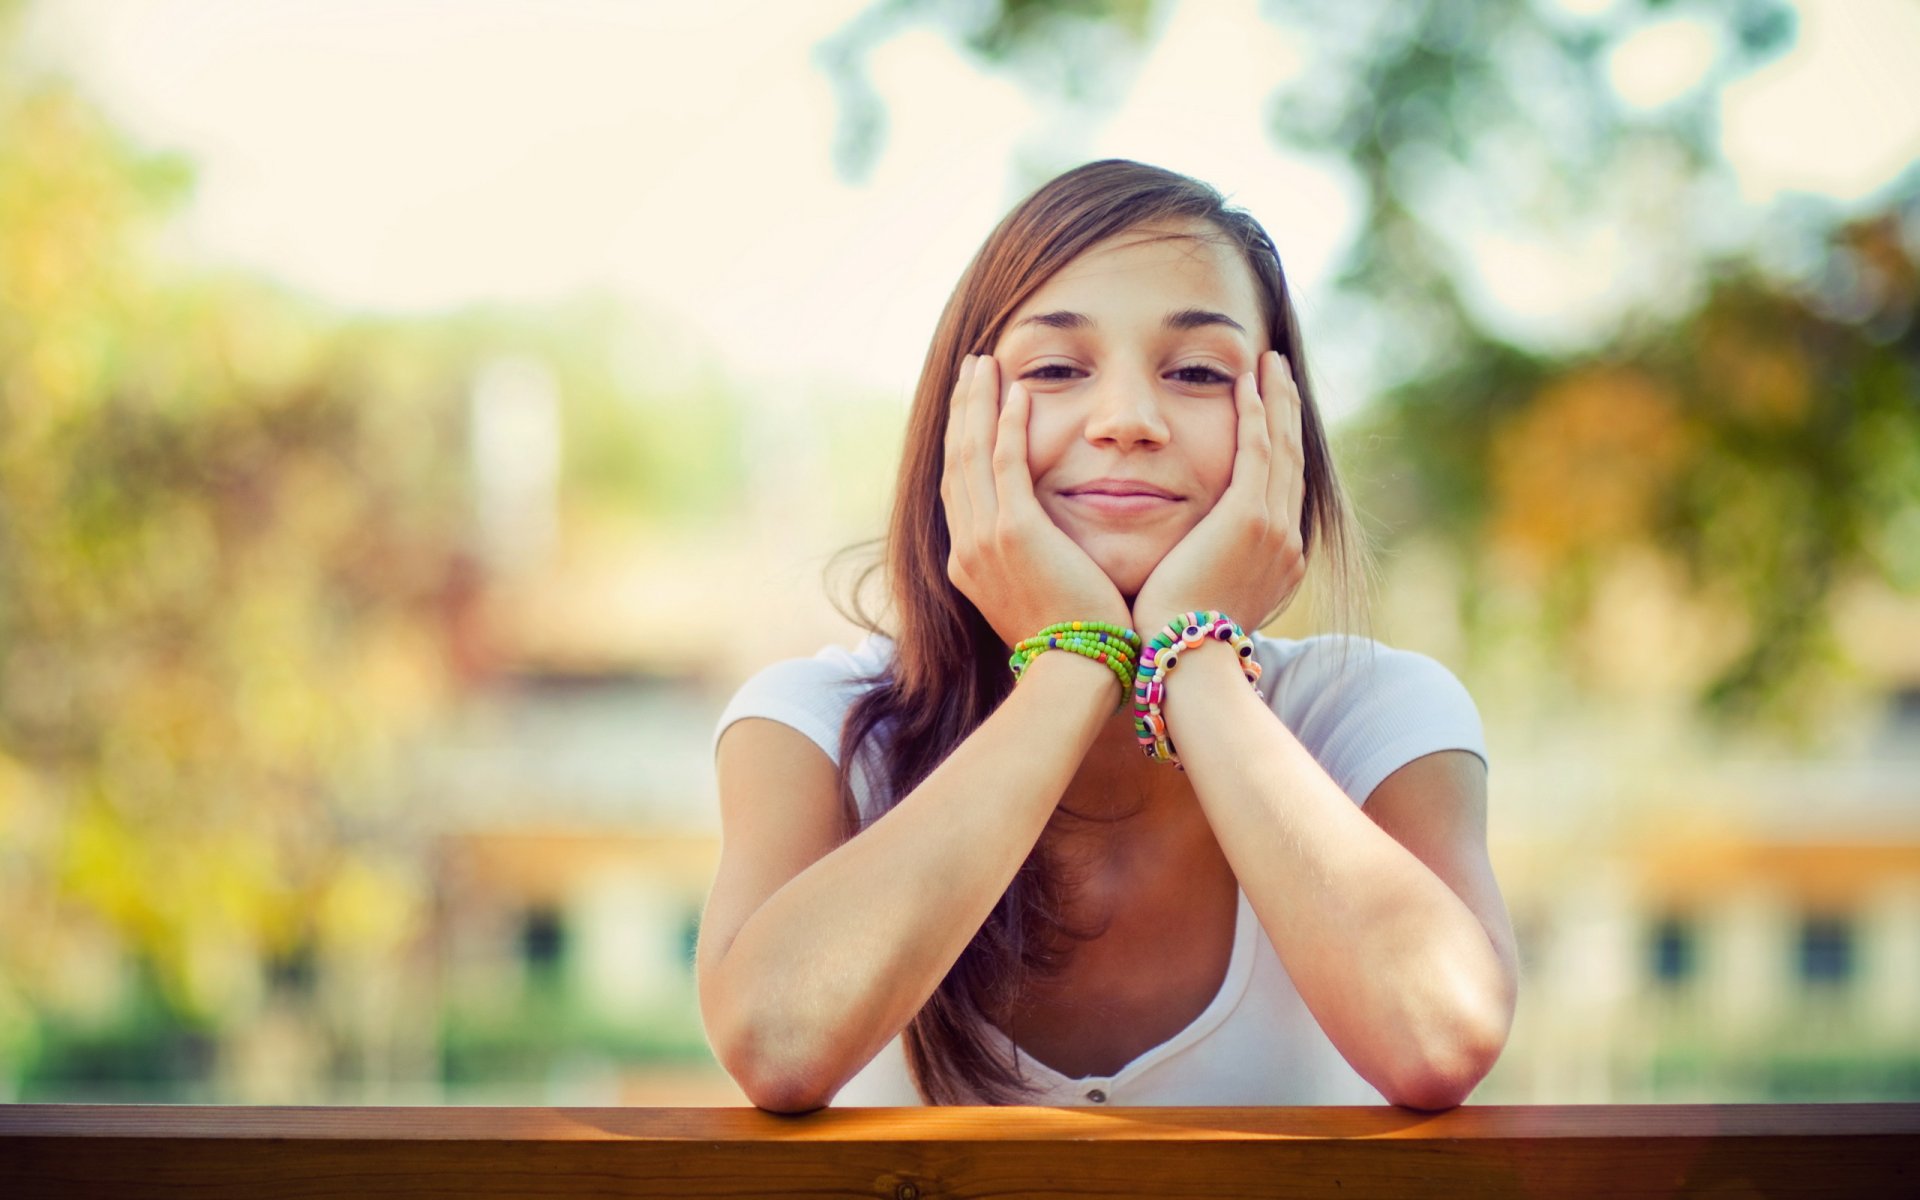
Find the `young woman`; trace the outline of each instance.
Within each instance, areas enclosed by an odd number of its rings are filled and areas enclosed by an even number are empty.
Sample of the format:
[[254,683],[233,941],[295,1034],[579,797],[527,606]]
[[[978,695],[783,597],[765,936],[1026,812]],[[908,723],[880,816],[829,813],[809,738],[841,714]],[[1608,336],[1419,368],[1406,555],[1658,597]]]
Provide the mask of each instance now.
[[703,1019],[715,1055],[757,1106],[787,1112],[840,1104],[1459,1104],[1491,1067],[1507,1039],[1517,990],[1513,934],[1486,854],[1484,737],[1474,703],[1435,660],[1351,635],[1289,640],[1250,634],[1286,607],[1313,561],[1348,608],[1364,586],[1363,545],[1337,483],[1276,249],[1260,225],[1201,182],[1137,163],[1103,160],[1061,175],[1014,208],[981,248],[941,316],[914,400],[885,556],[893,619],[850,653],[837,647],[768,667],[740,688],[715,731],[724,847],[696,953]]

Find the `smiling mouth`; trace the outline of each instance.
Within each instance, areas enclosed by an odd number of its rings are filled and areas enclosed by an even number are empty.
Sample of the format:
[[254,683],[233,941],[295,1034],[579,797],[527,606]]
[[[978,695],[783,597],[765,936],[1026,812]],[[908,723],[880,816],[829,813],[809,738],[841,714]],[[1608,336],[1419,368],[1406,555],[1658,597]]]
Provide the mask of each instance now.
[[1136,480],[1092,480],[1091,484],[1082,484],[1076,488],[1063,488],[1060,494],[1079,499],[1158,499],[1162,501],[1173,501],[1184,498],[1155,484],[1145,484]]
[[1150,512],[1175,505],[1178,501],[1174,498],[1147,493],[1114,494],[1101,492],[1067,492],[1062,495],[1079,506],[1094,512],[1113,514],[1130,514]]

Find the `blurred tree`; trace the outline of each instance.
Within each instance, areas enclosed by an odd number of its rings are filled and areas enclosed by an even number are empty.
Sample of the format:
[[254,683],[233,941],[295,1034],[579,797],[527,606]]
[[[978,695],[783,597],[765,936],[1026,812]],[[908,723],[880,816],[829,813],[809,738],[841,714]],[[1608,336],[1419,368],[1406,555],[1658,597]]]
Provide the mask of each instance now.
[[915,25],[936,24],[980,63],[1015,74],[1027,84],[1066,102],[1096,108],[1113,100],[1124,89],[1124,77],[1151,40],[1166,6],[1158,0],[993,0],[989,3],[957,5],[938,0],[877,0],[815,49],[816,58],[834,85],[841,107],[833,154],[837,170],[851,181],[866,177],[886,144],[886,110],[865,69],[868,55],[881,44]]
[[[1610,572],[1647,549],[1674,567],[1694,599],[1722,614],[1740,645],[1700,683],[1700,710],[1723,725],[1806,735],[1832,679],[1850,669],[1839,660],[1832,625],[1834,597],[1849,580],[1872,580],[1906,592],[1920,586],[1920,342],[1915,320],[1913,234],[1920,224],[1911,210],[1846,224],[1834,232],[1829,269],[1872,293],[1844,320],[1819,298],[1728,263],[1696,310],[1673,322],[1633,330],[1586,354],[1538,357],[1485,337],[1464,343],[1447,366],[1396,387],[1348,432],[1365,474],[1381,482],[1368,506],[1388,527],[1442,539],[1461,568],[1460,608],[1472,645],[1491,646],[1518,615],[1549,649],[1579,645],[1596,617],[1595,603]],[[1519,612],[1496,599],[1502,577],[1518,582],[1532,598]],[[1568,652],[1570,678],[1582,683],[1579,654]]]
[[[132,147],[62,81],[28,73],[15,50],[23,3],[0,0],[0,1091],[62,1078],[191,1087],[228,1048],[222,1038],[290,1000],[314,1032],[337,1026],[323,991],[405,974],[404,954],[430,918],[428,886],[394,753],[494,666],[478,614],[488,580],[476,556],[469,406],[476,376],[498,358],[533,359],[554,378],[563,447],[556,505],[566,517],[636,526],[709,521],[742,503],[741,406],[699,343],[660,318],[589,296],[542,312],[477,309],[429,321],[346,319],[253,279],[187,269],[156,252],[167,221],[193,185],[188,163]],[[391,1043],[384,1030],[332,1028],[337,1037]],[[411,1003],[436,1004],[431,988],[406,988]]]
[[[1769,279],[1724,239],[1732,189],[1715,141],[1717,89],[1791,43],[1793,11],[1779,0],[1690,0],[1611,7],[1601,20],[1572,18],[1531,0],[1312,7],[1291,1],[1281,10],[1299,23],[1311,16],[1332,61],[1278,99],[1274,128],[1284,141],[1343,153],[1362,183],[1363,217],[1332,319],[1361,321],[1397,362],[1371,415],[1350,432],[1377,455],[1362,473],[1402,480],[1399,501],[1371,505],[1396,533],[1441,535],[1462,567],[1460,607],[1470,647],[1489,647],[1514,614],[1485,603],[1501,570],[1517,568],[1537,599],[1531,623],[1557,661],[1572,663],[1608,573],[1641,548],[1678,562],[1692,591],[1742,629],[1744,644],[1700,685],[1700,709],[1720,722],[1804,734],[1822,698],[1818,680],[1836,670],[1829,604],[1840,584],[1861,576],[1913,588],[1913,571],[1889,559],[1890,533],[1920,490],[1911,209],[1836,230],[1821,255],[1826,280]],[[1625,234],[1622,255],[1642,254],[1650,287],[1586,344],[1527,349],[1473,296],[1471,253],[1457,232],[1464,213],[1519,229],[1567,230],[1598,222]],[[1608,54],[1651,23],[1686,19],[1715,32],[1716,57],[1688,91],[1641,111],[1622,106]],[[1874,282],[1843,319],[1818,294],[1837,278]]]
[[[1794,12],[1783,0],[1670,0],[1615,4],[1586,17],[1536,0],[1418,0],[1338,5],[1279,0],[1268,12],[1310,46],[1311,68],[1275,94],[1270,119],[1279,142],[1343,159],[1358,183],[1362,219],[1323,319],[1362,339],[1379,365],[1374,405],[1346,431],[1367,511],[1385,522],[1387,548],[1417,537],[1440,540],[1458,567],[1461,622],[1476,658],[1513,633],[1514,610],[1488,602],[1497,582],[1515,573],[1537,601],[1518,615],[1556,661],[1572,662],[1608,574],[1636,550],[1679,564],[1695,598],[1721,609],[1745,643],[1698,685],[1701,712],[1727,723],[1804,733],[1820,699],[1812,682],[1832,671],[1831,599],[1851,578],[1920,587],[1903,531],[1920,524],[1920,425],[1913,252],[1920,233],[1910,186],[1884,215],[1844,226],[1822,211],[1793,233],[1816,246],[1814,275],[1783,280],[1758,271],[1730,230],[1731,180],[1715,144],[1718,89],[1792,43]],[[848,95],[840,152],[859,171],[879,152],[877,100],[860,90],[859,57],[912,21],[936,23],[987,70],[1005,70],[1059,96],[1096,92],[1053,52],[1094,27],[1131,48],[1110,74],[1125,77],[1170,7],[1032,0],[965,7],[891,0],[864,11],[821,56]],[[1477,277],[1472,234],[1489,230],[1549,238],[1596,227],[1612,232],[1640,287],[1612,316],[1573,336],[1515,335]],[[1624,105],[1612,70],[1629,38],[1679,22],[1705,33],[1714,50],[1696,80],[1656,103]]]
[[[165,1019],[212,1030],[244,1021],[265,1002],[262,957],[397,951],[421,917],[421,882],[404,866],[359,860],[353,843],[386,820],[379,753],[431,710],[450,683],[441,646],[443,587],[464,533],[456,431],[463,363],[421,360],[392,330],[330,322],[287,297],[235,280],[172,278],[148,250],[149,235],[191,180],[180,161],[135,152],[61,84],[28,77],[10,61],[9,6],[0,12],[0,1081],[36,1072],[36,1044],[49,1028],[113,1023],[117,1011],[89,1011],[124,973],[151,974]],[[151,965],[122,964],[123,947]]]

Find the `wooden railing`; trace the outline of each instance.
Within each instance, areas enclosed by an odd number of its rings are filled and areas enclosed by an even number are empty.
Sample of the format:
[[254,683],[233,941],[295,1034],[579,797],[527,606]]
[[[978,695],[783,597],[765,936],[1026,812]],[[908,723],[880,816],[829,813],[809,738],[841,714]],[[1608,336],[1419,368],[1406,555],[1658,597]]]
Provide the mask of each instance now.
[[1363,1197],[1920,1196],[1920,1103],[1826,1105],[1484,1106],[1430,1114],[1395,1108],[832,1109],[792,1118],[745,1109],[467,1108],[338,1108],[34,1105],[0,1106],[0,1198],[161,1196],[194,1198],[608,1196],[764,1197],[790,1194],[927,1200],[943,1197],[1156,1197],[1320,1196]]

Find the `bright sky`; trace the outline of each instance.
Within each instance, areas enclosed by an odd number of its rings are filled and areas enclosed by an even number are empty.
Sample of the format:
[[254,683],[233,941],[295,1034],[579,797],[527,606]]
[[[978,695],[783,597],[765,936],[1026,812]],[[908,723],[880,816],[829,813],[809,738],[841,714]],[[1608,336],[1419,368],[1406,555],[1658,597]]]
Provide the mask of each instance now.
[[[1273,89],[1304,69],[1312,47],[1260,18],[1253,0],[1186,0],[1177,7],[1120,109],[1095,123],[1066,124],[1011,82],[982,73],[930,28],[884,43],[870,65],[888,112],[888,142],[872,178],[853,187],[832,172],[835,98],[811,51],[866,1],[647,3],[638,0],[38,0],[30,41],[143,142],[186,152],[200,172],[181,235],[194,254],[256,268],[345,307],[415,313],[477,301],[541,301],[593,286],[632,296],[701,330],[740,378],[833,378],[907,395],[941,306],[968,257],[1015,196],[1015,154],[1042,141],[1086,158],[1122,154],[1186,171],[1214,183],[1268,224],[1301,291],[1309,341],[1337,343],[1314,324],[1327,275],[1353,232],[1353,189],[1341,166],[1275,148],[1261,125]],[[1791,189],[1862,203],[1920,153],[1920,7],[1900,0],[1804,0],[1796,50],[1728,91],[1723,104],[1724,141],[1746,205],[1763,206]],[[1543,341],[1579,338],[1657,280],[1658,262],[1635,262],[1608,228],[1568,229],[1528,238],[1491,225],[1468,234],[1479,302],[1519,332]],[[1720,52],[1710,32],[1670,20],[1619,46],[1608,67],[1626,102],[1654,109],[1686,91]],[[1323,391],[1336,413],[1357,403],[1365,367],[1323,354]],[[1556,0],[1577,21],[1605,12],[1611,0]]]

